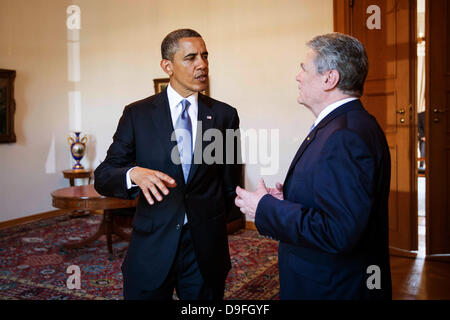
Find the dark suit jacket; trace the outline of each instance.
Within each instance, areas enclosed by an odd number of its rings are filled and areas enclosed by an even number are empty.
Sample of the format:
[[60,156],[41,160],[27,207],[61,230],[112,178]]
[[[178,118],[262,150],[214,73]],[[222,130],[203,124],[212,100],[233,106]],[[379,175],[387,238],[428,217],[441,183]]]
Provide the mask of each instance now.
[[[326,116],[308,136],[300,147],[288,171],[284,184],[284,202],[269,195],[263,197],[257,207],[255,223],[260,233],[280,240],[279,249],[280,299],[391,299],[391,282],[388,249],[388,198],[390,187],[390,155],[385,136],[374,117],[366,112],[359,100],[355,100],[341,106]],[[367,268],[371,265],[377,265],[381,272],[381,289],[369,290],[366,283],[373,272],[367,273]]]
[[[106,158],[95,171],[95,188],[101,195],[123,198],[134,198],[140,189],[135,187],[131,191],[126,189],[126,171],[135,165],[164,172],[176,180],[177,187],[169,190],[169,195],[165,196],[163,201],[150,206],[143,195],[139,197],[133,223],[133,231],[129,247],[122,268],[125,284],[128,290],[152,290],[160,286],[168,273],[175,256],[185,213],[189,221],[196,256],[202,275],[210,286],[222,286],[231,266],[228,247],[226,228],[226,215],[234,204],[235,190],[239,180],[239,165],[212,163],[192,164],[187,183],[185,184],[181,165],[171,162],[171,154],[176,146],[176,141],[170,141],[173,128],[166,90],[163,92],[132,104],[125,108]],[[217,128],[225,135],[225,129],[238,129],[239,119],[235,108],[199,93],[198,104],[198,124],[196,144],[196,148],[205,148],[210,142],[202,142],[202,133],[211,128]]]

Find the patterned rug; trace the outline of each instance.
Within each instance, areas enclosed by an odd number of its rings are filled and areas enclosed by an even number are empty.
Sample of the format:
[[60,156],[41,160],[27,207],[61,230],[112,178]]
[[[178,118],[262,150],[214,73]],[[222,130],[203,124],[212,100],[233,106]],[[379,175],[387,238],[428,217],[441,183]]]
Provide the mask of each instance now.
[[[81,218],[70,218],[69,214],[0,230],[0,299],[55,300],[87,300],[102,299],[113,300],[122,299],[122,276],[120,267],[127,249],[128,243],[113,237],[114,260],[110,262],[104,235],[88,247],[77,249],[66,249],[61,246],[65,243],[83,239],[96,232],[101,220],[101,216],[93,215]],[[242,230],[229,236],[229,242],[232,267],[226,282],[225,299],[230,300],[250,299],[255,300],[263,300],[278,299],[279,286],[277,260],[278,242],[260,236],[256,231]],[[81,289],[69,289],[67,283],[73,272],[66,273],[71,265],[79,266],[81,277]]]

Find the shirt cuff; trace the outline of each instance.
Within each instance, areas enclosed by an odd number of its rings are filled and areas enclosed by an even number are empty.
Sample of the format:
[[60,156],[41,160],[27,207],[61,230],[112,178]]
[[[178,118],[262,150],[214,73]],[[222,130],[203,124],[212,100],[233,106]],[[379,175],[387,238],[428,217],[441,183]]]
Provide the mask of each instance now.
[[137,185],[133,183],[132,182],[130,176],[130,171],[135,168],[136,168],[136,166],[131,168],[126,172],[126,183],[127,189],[130,189],[134,187],[137,187]]

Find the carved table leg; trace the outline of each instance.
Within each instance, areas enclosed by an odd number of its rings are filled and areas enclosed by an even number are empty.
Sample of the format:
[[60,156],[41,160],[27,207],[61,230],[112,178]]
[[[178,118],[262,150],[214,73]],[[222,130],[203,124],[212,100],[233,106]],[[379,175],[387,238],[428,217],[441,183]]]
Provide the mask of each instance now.
[[95,234],[86,239],[79,242],[71,243],[64,244],[63,247],[70,249],[75,248],[80,248],[86,246],[90,244],[96,240],[101,236],[104,234],[106,234],[107,224],[105,217],[103,214],[103,218],[98,230],[97,230]]
[[104,210],[104,216],[106,224],[106,236],[108,251],[110,255],[110,258],[112,258],[113,254],[112,244],[113,224],[113,215],[110,210]]
[[126,241],[130,241],[131,236],[130,234],[123,231],[121,227],[117,224],[115,220],[113,220],[113,224],[112,225],[113,229],[113,233],[117,235],[122,239]]
[[91,215],[91,211],[83,210],[73,210],[69,216],[71,219],[78,218],[86,217]]
[[103,235],[106,235],[107,246],[110,260],[114,259],[113,258],[112,237],[113,233],[117,235],[124,240],[129,241],[130,239],[130,234],[124,232],[120,226],[114,221],[114,217],[113,213],[109,210],[104,210],[103,218],[98,230],[97,230],[95,234],[86,239],[79,242],[64,244],[63,247],[70,249],[83,247],[89,245]]

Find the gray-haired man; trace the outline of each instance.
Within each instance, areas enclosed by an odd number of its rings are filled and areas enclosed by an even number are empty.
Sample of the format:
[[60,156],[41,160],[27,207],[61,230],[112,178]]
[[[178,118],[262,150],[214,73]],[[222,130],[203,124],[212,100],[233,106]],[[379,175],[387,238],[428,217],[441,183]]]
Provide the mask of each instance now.
[[242,212],[255,217],[255,225],[260,233],[279,240],[280,299],[391,299],[391,283],[388,242],[388,198],[390,187],[390,155],[385,136],[374,117],[365,110],[359,99],[363,93],[364,82],[368,71],[368,60],[363,45],[356,39],[345,34],[334,33],[316,37],[308,42],[309,51],[297,77],[299,92],[298,102],[312,111],[317,118],[311,131],[298,150],[290,166],[283,187],[279,183],[276,188],[266,188],[262,180],[254,193],[238,188],[235,203],[240,207]]

